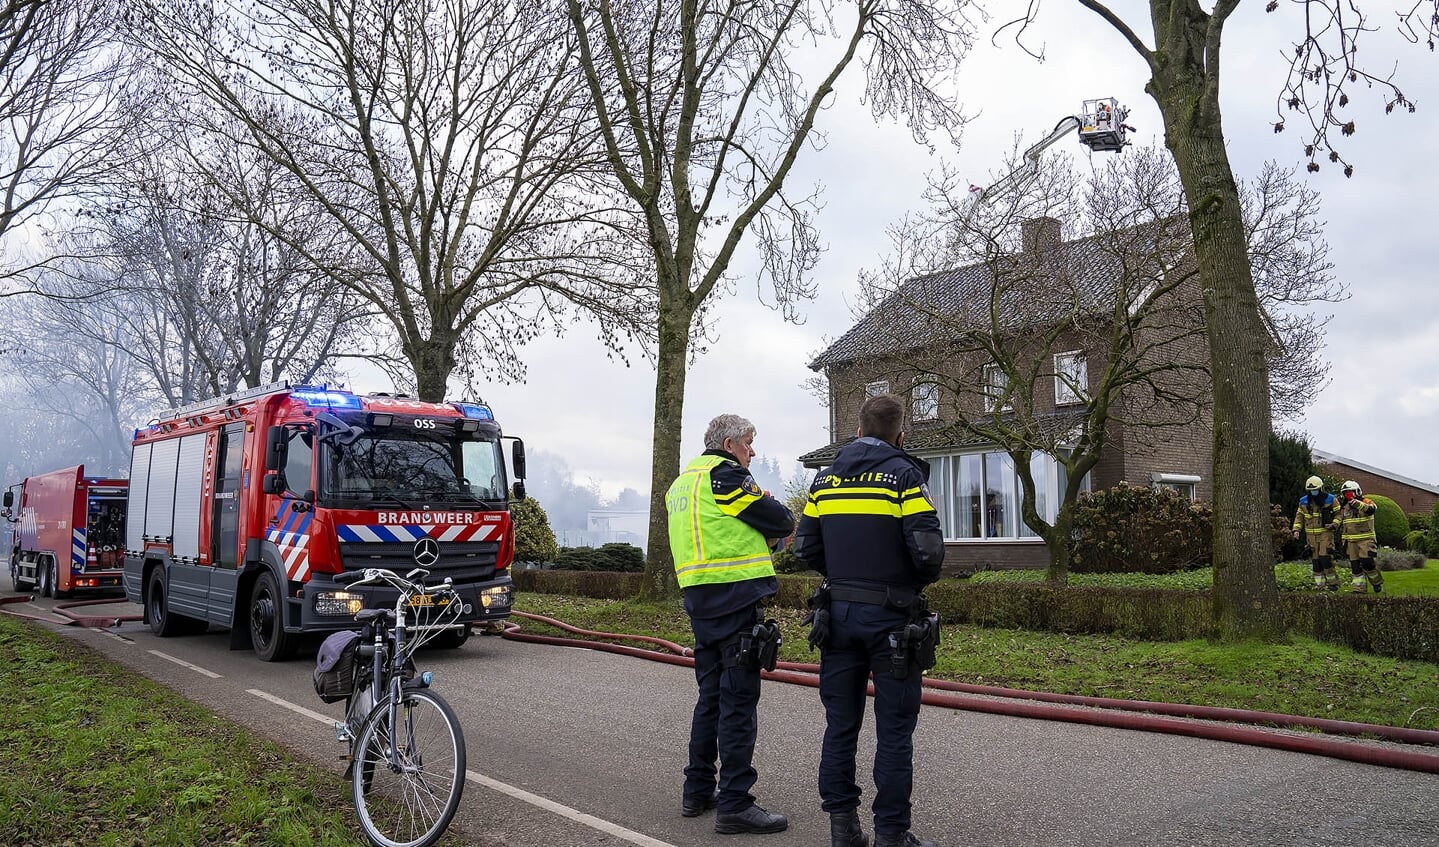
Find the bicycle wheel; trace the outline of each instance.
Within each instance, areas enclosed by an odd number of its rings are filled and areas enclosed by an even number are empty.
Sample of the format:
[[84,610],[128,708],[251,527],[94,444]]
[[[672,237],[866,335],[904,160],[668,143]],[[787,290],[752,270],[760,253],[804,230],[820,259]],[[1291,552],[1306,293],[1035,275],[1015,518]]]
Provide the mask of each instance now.
[[[361,826],[370,842],[378,847],[428,847],[439,839],[457,811],[464,786],[466,755],[463,733],[452,709],[438,694],[422,689],[403,692],[392,728],[388,698],[371,711],[354,743],[356,762],[351,772],[352,794]],[[391,763],[391,747],[396,751],[396,763]]]

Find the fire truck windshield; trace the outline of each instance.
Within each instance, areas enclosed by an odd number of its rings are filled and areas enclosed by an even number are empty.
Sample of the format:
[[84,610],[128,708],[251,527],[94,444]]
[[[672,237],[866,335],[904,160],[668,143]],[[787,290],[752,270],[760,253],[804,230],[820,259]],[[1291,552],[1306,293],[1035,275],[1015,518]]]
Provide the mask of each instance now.
[[320,496],[323,501],[342,501],[346,506],[363,507],[371,503],[386,503],[409,507],[442,505],[503,508],[507,490],[505,467],[499,441],[479,435],[396,428],[363,433],[352,444],[325,443],[322,454],[325,471]]

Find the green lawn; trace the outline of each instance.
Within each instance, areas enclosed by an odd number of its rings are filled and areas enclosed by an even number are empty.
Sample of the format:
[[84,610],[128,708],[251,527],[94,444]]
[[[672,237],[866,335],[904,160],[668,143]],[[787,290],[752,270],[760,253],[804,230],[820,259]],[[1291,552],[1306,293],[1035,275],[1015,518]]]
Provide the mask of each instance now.
[[[264,845],[278,847],[354,847],[365,843],[356,825],[345,782],[337,774],[297,760],[284,750],[61,637],[0,614],[0,689],[6,696],[0,726],[0,845],[86,845],[90,847],[171,847]],[[316,725],[317,741],[325,728]]]
[[[966,682],[1032,690],[1232,707],[1439,730],[1439,685],[1435,664],[1374,656],[1299,637],[1281,645],[1219,645],[1206,641],[1144,642],[1114,636],[1076,635],[945,625],[938,664],[929,676]],[[647,603],[521,593],[516,610],[553,617],[584,629],[659,636],[687,645],[694,643],[679,601]],[[771,610],[783,629],[782,659],[793,661],[818,661],[808,649],[799,610]],[[552,627],[517,618],[524,631],[558,634]]]

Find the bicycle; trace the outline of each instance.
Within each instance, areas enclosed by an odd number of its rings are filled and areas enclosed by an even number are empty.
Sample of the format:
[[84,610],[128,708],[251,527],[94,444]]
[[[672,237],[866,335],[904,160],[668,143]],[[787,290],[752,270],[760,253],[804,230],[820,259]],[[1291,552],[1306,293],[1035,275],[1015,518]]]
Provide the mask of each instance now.
[[[447,630],[464,605],[447,578],[441,585],[427,586],[420,582],[429,572],[418,568],[403,577],[389,570],[367,569],[337,576],[335,582],[348,585],[386,583],[399,591],[394,608],[363,609],[354,616],[362,627],[354,645],[353,686],[346,700],[346,721],[335,724],[337,741],[349,743],[347,777],[361,828],[374,847],[430,847],[442,836],[458,809],[465,782],[466,748],[459,721],[450,705],[430,688],[432,672],[416,673],[411,657],[421,645]],[[421,609],[435,610],[435,619],[421,624]]]

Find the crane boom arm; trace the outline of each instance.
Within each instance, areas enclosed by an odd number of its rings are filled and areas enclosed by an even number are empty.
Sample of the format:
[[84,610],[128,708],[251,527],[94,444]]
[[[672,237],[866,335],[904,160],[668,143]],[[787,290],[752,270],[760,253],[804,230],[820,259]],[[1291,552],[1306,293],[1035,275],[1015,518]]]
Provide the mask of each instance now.
[[1030,176],[1037,168],[1040,155],[1049,147],[1071,132],[1079,130],[1082,125],[1080,118],[1075,116],[1068,116],[1059,121],[1047,136],[1024,151],[1022,164],[1013,171],[980,192],[978,196],[979,202],[984,202]]

